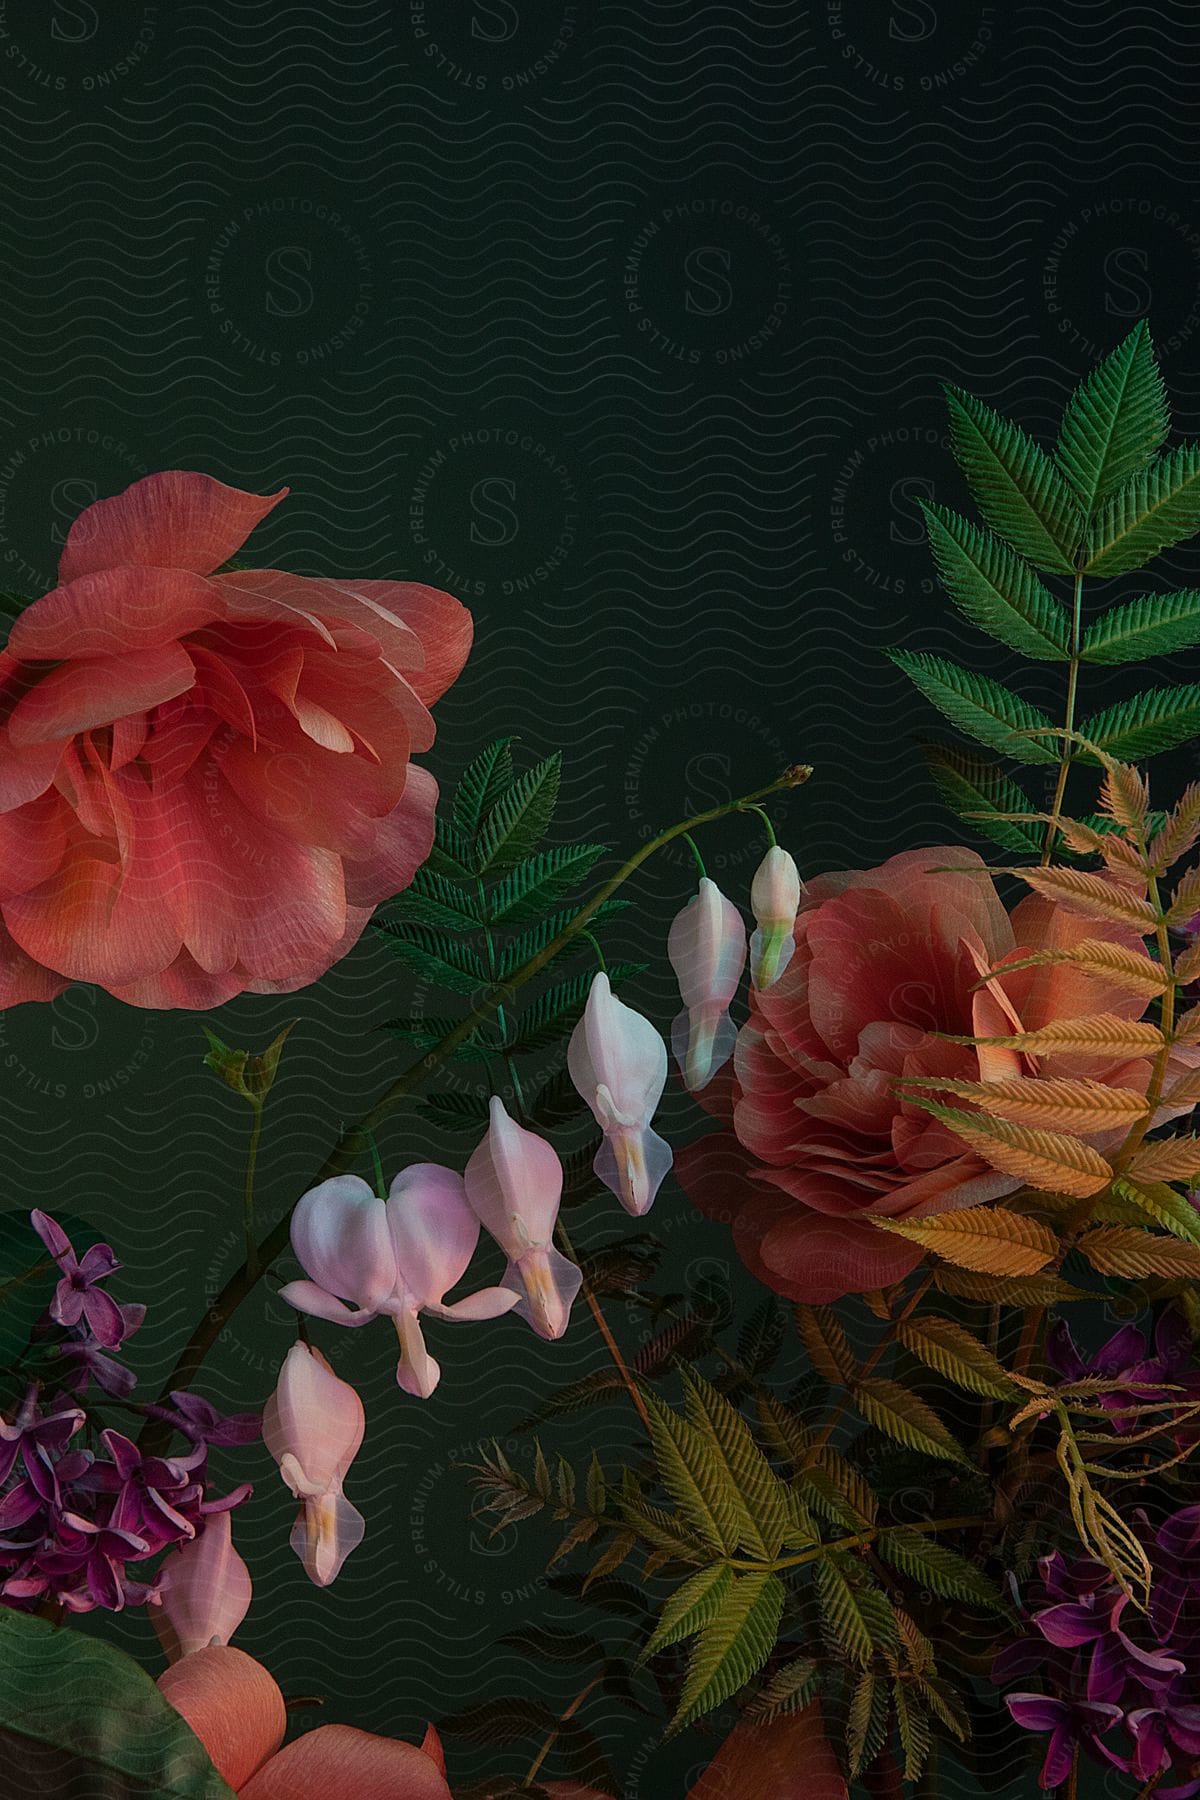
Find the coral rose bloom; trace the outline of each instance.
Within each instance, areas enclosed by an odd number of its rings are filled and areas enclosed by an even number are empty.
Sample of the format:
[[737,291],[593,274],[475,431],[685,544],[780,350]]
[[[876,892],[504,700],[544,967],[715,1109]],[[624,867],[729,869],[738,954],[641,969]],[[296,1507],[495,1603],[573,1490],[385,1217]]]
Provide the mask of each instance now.
[[156,474],[88,508],[71,528],[59,566],[60,584],[19,615],[0,665],[0,1006],[53,998],[72,980],[91,982],[138,1006],[208,1008],[242,992],[288,992],[315,980],[354,945],[375,905],[407,884],[431,847],[437,783],[409,759],[434,741],[430,706],[459,674],[471,641],[471,620],[451,595],[409,583],[306,578],[273,569],[216,573],[287,491],[260,498],[195,472]]
[[996,1200],[1022,1184],[984,1164],[945,1125],[898,1095],[897,1077],[1003,1078],[1036,1073],[1088,1078],[1145,1092],[1151,1063],[1061,1054],[1031,1061],[1008,1050],[955,1045],[934,1034],[1000,1036],[1101,1010],[1139,1018],[1147,1002],[1065,965],[1016,971],[973,993],[982,972],[1000,962],[1099,936],[1137,946],[1137,938],[1032,895],[1008,917],[988,877],[926,872],[938,864],[985,866],[972,852],[948,846],[903,853],[872,870],[824,875],[811,883],[796,923],[794,957],[777,984],[751,996],[750,1017],[739,1033],[728,1112],[732,1130],[708,1136],[676,1155],[678,1178],[700,1209],[731,1225],[741,1259],[764,1284],[795,1300],[819,1304],[899,1280],[922,1260],[920,1248],[872,1225],[871,1218],[915,1219]]

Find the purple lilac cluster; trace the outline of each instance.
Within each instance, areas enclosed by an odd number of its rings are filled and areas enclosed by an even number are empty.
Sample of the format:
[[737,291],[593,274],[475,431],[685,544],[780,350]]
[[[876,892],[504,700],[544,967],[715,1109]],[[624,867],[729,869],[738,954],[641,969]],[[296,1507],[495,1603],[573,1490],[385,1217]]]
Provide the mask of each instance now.
[[46,1601],[76,1612],[141,1604],[157,1596],[157,1573],[146,1568],[139,1579],[129,1571],[202,1532],[206,1515],[238,1506],[250,1493],[248,1484],[217,1500],[208,1491],[207,1461],[209,1445],[247,1442],[260,1432],[258,1415],[219,1416],[207,1402],[185,1393],[172,1393],[170,1407],[141,1409],[183,1435],[189,1447],[176,1457],[143,1456],[132,1439],[98,1421],[82,1402],[93,1382],[105,1394],[127,1401],[136,1379],[114,1354],[143,1321],[144,1307],[116,1303],[101,1285],[121,1267],[108,1244],[96,1244],[78,1258],[66,1233],[50,1216],[35,1210],[30,1221],[60,1272],[48,1310],[34,1334],[46,1371],[30,1381],[11,1421],[0,1416],[0,1600],[26,1611]]
[[1154,1534],[1142,1514],[1137,1520],[1154,1572],[1150,1611],[1139,1611],[1100,1562],[1085,1557],[1069,1563],[1057,1552],[1040,1560],[1040,1579],[1017,1601],[1030,1628],[1027,1635],[997,1656],[992,1677],[1004,1685],[1036,1672],[1043,1690],[1006,1693],[1008,1710],[1021,1727],[1050,1736],[1039,1780],[1045,1789],[1066,1781],[1078,1753],[1127,1773],[1140,1784],[1155,1780],[1157,1800],[1184,1800],[1200,1791],[1200,1505],[1175,1512]]

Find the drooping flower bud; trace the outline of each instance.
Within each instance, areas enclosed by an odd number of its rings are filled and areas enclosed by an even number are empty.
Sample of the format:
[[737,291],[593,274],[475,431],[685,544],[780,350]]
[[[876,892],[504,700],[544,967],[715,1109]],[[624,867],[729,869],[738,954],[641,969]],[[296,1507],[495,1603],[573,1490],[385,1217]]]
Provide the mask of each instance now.
[[568,1065],[573,1083],[591,1109],[605,1136],[592,1166],[600,1180],[617,1195],[628,1212],[637,1217],[647,1212],[672,1161],[671,1148],[649,1125],[662,1094],[667,1072],[667,1048],[652,1023],[613,995],[607,974],[601,972],[594,977],[583,1016],[575,1027],[568,1047]]
[[211,1645],[226,1645],[245,1617],[252,1597],[252,1582],[247,1566],[232,1544],[230,1511],[224,1510],[209,1514],[200,1533],[166,1558],[159,1573],[160,1606],[151,1609],[151,1618],[169,1662]]
[[313,1583],[326,1587],[336,1578],[347,1556],[362,1541],[366,1526],[361,1514],[343,1495],[342,1483],[365,1435],[365,1415],[356,1389],[336,1375],[321,1353],[298,1341],[287,1354],[275,1390],[263,1412],[263,1438],[285,1482],[301,1503],[290,1541]]
[[678,980],[684,1010],[675,1019],[672,1029],[672,1050],[682,1070],[686,1087],[693,1092],[702,1089],[732,1054],[737,1033],[727,1009],[736,992],[747,954],[745,925],[737,908],[706,875],[700,879],[698,892],[673,920],[668,939],[668,954]]
[[791,855],[779,845],[772,845],[756,871],[751,888],[751,904],[757,927],[750,940],[751,979],[756,989],[762,991],[770,987],[788,966],[794,951],[793,932],[803,890],[796,864]]
[[580,1269],[553,1246],[553,1234],[561,1197],[562,1167],[551,1144],[511,1119],[498,1095],[491,1099],[489,1130],[471,1156],[464,1174],[467,1197],[476,1215],[510,1260],[501,1281],[504,1288],[516,1289],[522,1297],[514,1309],[542,1337],[555,1340],[566,1331],[571,1305],[583,1281]]

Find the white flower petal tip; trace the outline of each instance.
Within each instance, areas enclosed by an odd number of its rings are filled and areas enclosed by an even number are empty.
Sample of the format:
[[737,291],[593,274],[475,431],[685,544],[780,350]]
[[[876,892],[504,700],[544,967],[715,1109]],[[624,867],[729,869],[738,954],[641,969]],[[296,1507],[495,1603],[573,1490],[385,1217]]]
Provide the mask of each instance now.
[[752,935],[750,947],[752,986],[761,993],[773,986],[791,962],[795,948],[792,926],[773,926],[769,929],[758,927]]
[[747,953],[746,929],[739,910],[707,876],[700,880],[698,891],[674,919],[668,935],[668,955],[678,981],[684,1008],[690,1010],[710,1004],[724,1010],[735,996]]
[[597,1152],[593,1165],[594,1173],[618,1198],[626,1210],[634,1217],[643,1216],[653,1204],[662,1181],[673,1164],[673,1153],[669,1144],[648,1126],[639,1130],[620,1128],[606,1135]]
[[672,1028],[672,1051],[683,1075],[684,1083],[689,1092],[695,1093],[703,1089],[733,1054],[737,1038],[737,1028],[727,1012],[717,1012],[711,1005],[682,1012],[676,1016]]
[[314,1585],[327,1588],[337,1578],[347,1558],[365,1537],[365,1519],[338,1489],[304,1501],[291,1532],[290,1543]]
[[551,1341],[561,1338],[567,1329],[572,1305],[582,1286],[582,1273],[579,1267],[551,1246],[528,1252],[518,1261],[510,1261],[503,1278],[504,1287],[520,1290],[520,1298],[513,1310],[524,1319],[539,1336]]

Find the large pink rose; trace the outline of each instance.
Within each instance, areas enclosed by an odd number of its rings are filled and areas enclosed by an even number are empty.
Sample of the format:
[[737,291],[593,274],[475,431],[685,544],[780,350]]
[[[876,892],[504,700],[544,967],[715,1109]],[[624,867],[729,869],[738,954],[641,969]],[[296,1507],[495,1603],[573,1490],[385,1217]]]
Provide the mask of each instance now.
[[411,583],[307,578],[277,570],[218,571],[287,491],[260,498],[194,472],[154,475],[87,509],[71,528],[59,566],[60,585],[19,615],[0,665],[0,1006],[52,998],[73,980],[91,982],[138,1006],[208,1008],[242,992],[287,992],[311,983],[352,947],[377,903],[406,886],[430,849],[438,787],[409,757],[434,742],[430,706],[458,675],[471,643],[471,617],[451,595]]
[[[921,1249],[871,1224],[871,1217],[913,1219],[996,1200],[1021,1185],[966,1150],[963,1141],[923,1109],[899,1097],[896,1078],[931,1076],[989,1080],[1034,1072],[1014,1051],[948,1044],[938,1033],[997,1037],[1098,1011],[1139,1018],[1146,1002],[1065,964],[1015,971],[974,992],[982,971],[1010,959],[1100,936],[1138,946],[1138,939],[1033,895],[1021,901],[1009,918],[987,874],[932,873],[938,865],[985,867],[973,853],[949,846],[903,853],[874,870],[828,874],[811,882],[796,925],[794,958],[775,986],[751,997],[750,1016],[738,1035],[733,1074],[715,1105],[733,1129],[710,1135],[676,1155],[678,1177],[701,1211],[732,1225],[737,1250],[751,1271],[775,1291],[803,1302],[822,1303],[898,1281],[921,1261]],[[1040,1074],[1081,1076],[1145,1092],[1151,1063],[1060,1055],[1037,1060]]]

